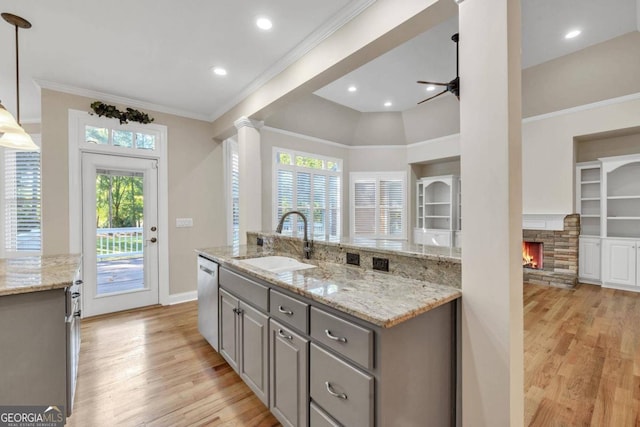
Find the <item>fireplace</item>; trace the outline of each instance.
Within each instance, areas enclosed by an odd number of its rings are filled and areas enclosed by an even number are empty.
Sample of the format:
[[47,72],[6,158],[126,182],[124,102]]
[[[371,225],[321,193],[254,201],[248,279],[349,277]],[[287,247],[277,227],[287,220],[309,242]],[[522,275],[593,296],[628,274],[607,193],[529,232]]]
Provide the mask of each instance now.
[[523,243],[522,247],[523,267],[523,278],[525,282],[569,288],[573,288],[577,282],[578,270],[578,243],[580,231],[579,214],[566,215],[561,221],[551,220],[541,215],[529,215],[525,221],[523,217]]
[[522,255],[522,259],[523,267],[534,269],[542,270],[543,266],[544,258],[543,243],[537,242],[528,242],[523,242]]

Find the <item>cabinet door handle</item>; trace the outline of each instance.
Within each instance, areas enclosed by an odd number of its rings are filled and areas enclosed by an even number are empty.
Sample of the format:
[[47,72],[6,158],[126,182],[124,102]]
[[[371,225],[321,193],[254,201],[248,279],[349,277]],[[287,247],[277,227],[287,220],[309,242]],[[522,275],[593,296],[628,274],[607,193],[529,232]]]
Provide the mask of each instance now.
[[290,335],[285,334],[282,329],[278,329],[278,334],[279,336],[288,340],[292,340],[294,338]]
[[342,399],[347,400],[347,395],[343,393],[338,393],[334,391],[331,384],[327,381],[326,380],[325,384],[327,392],[331,395],[338,398]]
[[288,310],[284,308],[282,308],[284,307],[280,305],[279,304],[278,309],[279,312],[289,316],[292,316],[294,314],[293,311]]
[[326,329],[325,328],[325,333],[328,338],[332,340],[344,343],[348,342],[347,341],[347,339],[343,337],[338,337],[332,334],[330,330]]

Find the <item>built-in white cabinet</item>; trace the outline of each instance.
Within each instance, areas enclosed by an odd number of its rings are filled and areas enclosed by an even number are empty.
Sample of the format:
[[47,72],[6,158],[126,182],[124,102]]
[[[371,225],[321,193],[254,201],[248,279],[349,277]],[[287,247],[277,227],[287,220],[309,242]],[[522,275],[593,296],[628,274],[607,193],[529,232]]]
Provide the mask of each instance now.
[[582,282],[600,284],[601,276],[601,241],[600,237],[593,237],[581,236],[579,240],[579,280]]
[[635,287],[640,285],[640,278],[638,274],[638,263],[640,260],[640,253],[638,250],[639,241],[630,239],[603,239],[603,282],[607,285],[629,287]]
[[640,154],[602,158],[597,161],[576,164],[576,206],[581,218],[581,233],[579,251],[579,280],[589,283],[601,283],[606,286],[619,287],[635,290],[640,283],[637,276],[637,247],[640,240]]
[[601,219],[601,165],[600,161],[580,163],[576,168],[576,203],[577,211],[581,217],[581,235],[601,237],[600,225]]
[[459,177],[452,175],[428,177],[420,178],[416,184],[416,226],[414,230],[414,243],[438,246],[455,246],[457,241],[461,240],[460,233],[453,234],[461,228],[460,203],[460,182]]

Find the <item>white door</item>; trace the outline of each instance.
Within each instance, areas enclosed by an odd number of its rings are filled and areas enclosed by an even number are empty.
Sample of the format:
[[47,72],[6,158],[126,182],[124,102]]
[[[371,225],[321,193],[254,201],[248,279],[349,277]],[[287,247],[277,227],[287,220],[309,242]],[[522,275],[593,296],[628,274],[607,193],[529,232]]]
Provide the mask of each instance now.
[[84,281],[83,304],[83,316],[90,316],[156,304],[159,302],[158,280],[157,209],[158,189],[157,160],[99,154],[84,153],[82,158],[83,260]]
[[631,240],[615,239],[603,239],[603,282],[607,284],[613,284],[631,286],[636,286],[636,242]]

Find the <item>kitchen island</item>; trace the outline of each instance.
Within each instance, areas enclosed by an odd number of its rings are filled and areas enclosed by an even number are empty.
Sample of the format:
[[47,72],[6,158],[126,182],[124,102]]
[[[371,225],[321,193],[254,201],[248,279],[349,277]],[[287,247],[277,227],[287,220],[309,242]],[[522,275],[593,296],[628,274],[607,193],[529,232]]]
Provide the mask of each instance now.
[[79,348],[79,315],[79,295],[79,271],[81,259],[79,255],[58,255],[54,256],[38,256],[0,259],[0,342],[4,343],[0,347],[0,405],[57,406],[69,416],[72,408]]
[[[325,246],[316,242],[311,260],[302,259],[300,240],[276,238],[262,246],[254,245],[199,249],[197,254],[218,264],[219,302],[219,352],[284,425],[296,426],[337,425],[362,426],[411,425],[450,426],[456,422],[456,346],[457,300],[462,294],[455,287],[334,262],[344,256],[345,248]],[[242,260],[276,255],[296,258],[301,262],[313,264],[315,268],[274,273],[248,264]],[[459,265],[460,259],[443,254],[420,254],[406,253],[410,263],[421,264],[420,257],[429,257],[446,270]],[[394,255],[387,247],[376,253],[375,248],[361,247],[364,252],[373,250],[377,256]],[[346,247],[351,252],[358,250],[358,245]]]

